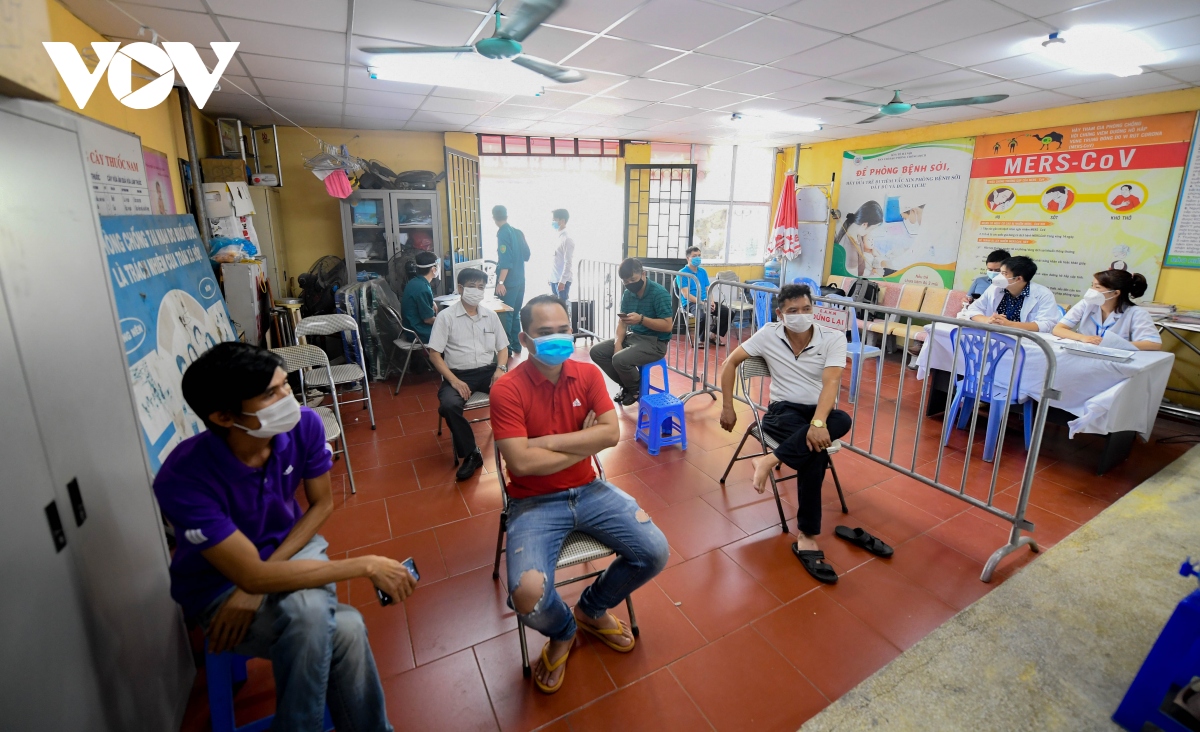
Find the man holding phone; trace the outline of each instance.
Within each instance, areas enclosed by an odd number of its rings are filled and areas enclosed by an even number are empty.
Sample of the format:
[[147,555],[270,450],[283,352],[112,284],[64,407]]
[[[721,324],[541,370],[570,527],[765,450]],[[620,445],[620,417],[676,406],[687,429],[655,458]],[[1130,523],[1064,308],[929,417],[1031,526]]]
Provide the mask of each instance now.
[[[208,430],[183,441],[173,449],[154,481],[154,493],[179,542],[171,562],[172,595],[188,617],[204,628],[210,653],[229,651],[271,659],[276,688],[275,729],[321,731],[327,701],[337,729],[390,731],[383,694],[361,615],[352,607],[338,603],[334,583],[363,576],[391,598],[403,600],[413,592],[416,580],[400,562],[379,555],[332,561],[326,556],[327,541],[317,533],[334,509],[329,476],[332,460],[320,417],[295,401],[280,357],[263,348],[235,342],[218,343],[192,363],[183,376],[182,391],[190,407],[203,418]],[[302,511],[294,495],[302,483],[309,508]]]
[[590,351],[591,360],[622,389],[613,399],[626,406],[636,403],[640,396],[641,367],[665,357],[674,322],[672,296],[663,286],[648,280],[642,264],[637,258],[627,258],[620,264],[618,272],[625,289],[621,301],[615,338],[598,343]]

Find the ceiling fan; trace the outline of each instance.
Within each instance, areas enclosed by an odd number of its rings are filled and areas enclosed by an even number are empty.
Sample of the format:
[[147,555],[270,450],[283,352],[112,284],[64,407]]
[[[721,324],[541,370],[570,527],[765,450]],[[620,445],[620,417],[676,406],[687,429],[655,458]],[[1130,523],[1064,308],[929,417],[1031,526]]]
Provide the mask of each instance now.
[[830,96],[824,98],[827,100],[860,105],[877,109],[878,113],[871,117],[861,120],[858,124],[870,123],[885,117],[903,114],[913,109],[925,109],[984,104],[998,102],[1008,98],[1008,94],[1000,94],[924,102],[910,104],[902,101],[900,97],[900,91],[896,90],[891,101],[885,105],[847,98]]
[[562,6],[563,0],[524,0],[513,15],[502,24],[502,16],[497,8],[495,15],[495,31],[491,37],[479,40],[472,46],[379,47],[364,47],[361,51],[373,54],[395,54],[476,53],[488,59],[511,62],[563,84],[578,82],[587,78],[581,71],[566,68],[542,59],[524,54],[521,43],[526,38]]

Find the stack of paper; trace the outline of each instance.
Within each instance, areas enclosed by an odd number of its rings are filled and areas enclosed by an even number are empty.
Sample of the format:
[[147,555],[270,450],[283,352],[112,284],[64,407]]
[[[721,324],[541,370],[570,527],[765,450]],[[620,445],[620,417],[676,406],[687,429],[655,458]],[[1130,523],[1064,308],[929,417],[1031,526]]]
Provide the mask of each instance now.
[[1176,312],[1176,306],[1168,303],[1154,302],[1139,303],[1139,306],[1149,313],[1153,319],[1157,320],[1163,317],[1170,316]]

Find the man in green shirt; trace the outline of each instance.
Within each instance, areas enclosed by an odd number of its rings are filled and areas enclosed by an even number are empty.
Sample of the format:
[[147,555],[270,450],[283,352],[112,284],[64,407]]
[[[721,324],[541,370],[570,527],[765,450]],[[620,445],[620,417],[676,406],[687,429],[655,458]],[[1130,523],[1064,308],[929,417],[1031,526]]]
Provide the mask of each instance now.
[[406,282],[401,303],[401,313],[404,327],[416,333],[423,344],[428,344],[436,314],[431,283],[436,276],[438,261],[438,257],[431,252],[421,251],[415,255],[414,262],[417,274]]
[[613,399],[626,406],[636,403],[640,396],[641,366],[662,359],[666,353],[674,321],[672,297],[664,287],[648,280],[641,262],[635,258],[628,258],[621,263],[618,272],[624,286],[615,338],[597,344],[590,350],[591,360],[622,388]]
[[508,224],[506,206],[498,205],[492,208],[493,219],[498,228],[498,255],[495,294],[503,302],[512,308],[512,312],[499,314],[507,335],[510,350],[513,355],[521,354],[521,345],[517,337],[520,331],[519,313],[523,305],[525,285],[525,263],[530,259],[530,249],[522,232]]

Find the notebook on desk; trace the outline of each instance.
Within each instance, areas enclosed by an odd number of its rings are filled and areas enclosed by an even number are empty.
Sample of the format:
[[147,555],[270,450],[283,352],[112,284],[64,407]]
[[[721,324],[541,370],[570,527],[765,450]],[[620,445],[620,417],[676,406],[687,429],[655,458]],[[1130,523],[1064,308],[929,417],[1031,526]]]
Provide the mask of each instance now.
[[1101,346],[1065,339],[1060,339],[1057,344],[1065,349],[1087,357],[1120,362],[1127,362],[1131,360],[1136,352]]

